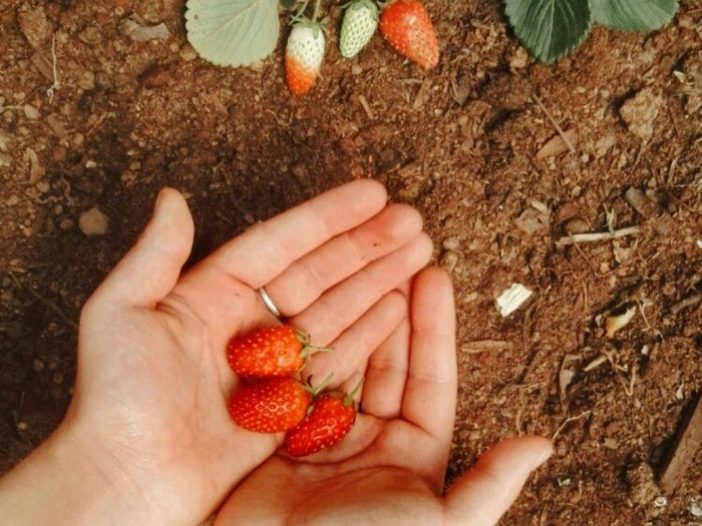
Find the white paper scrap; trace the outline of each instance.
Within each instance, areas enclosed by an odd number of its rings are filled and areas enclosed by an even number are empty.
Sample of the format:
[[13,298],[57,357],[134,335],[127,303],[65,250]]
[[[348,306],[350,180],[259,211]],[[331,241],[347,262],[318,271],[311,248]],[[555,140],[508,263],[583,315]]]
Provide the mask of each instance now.
[[502,317],[507,317],[515,311],[525,302],[526,302],[533,293],[533,291],[518,283],[514,283],[499,296],[496,300],[496,305]]

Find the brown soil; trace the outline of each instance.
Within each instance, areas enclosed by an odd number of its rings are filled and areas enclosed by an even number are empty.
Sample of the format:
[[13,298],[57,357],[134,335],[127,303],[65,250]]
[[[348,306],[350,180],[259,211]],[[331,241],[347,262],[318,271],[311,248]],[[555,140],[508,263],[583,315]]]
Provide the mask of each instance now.
[[[523,433],[556,436],[556,456],[537,474],[502,525],[686,525],[699,521],[688,510],[702,490],[699,455],[680,488],[663,503],[655,478],[685,410],[702,386],[702,310],[699,303],[680,308],[678,302],[702,294],[702,177],[701,173],[702,11],[697,1],[685,0],[676,21],[663,31],[644,36],[597,29],[574,55],[550,66],[534,64],[509,35],[498,0],[426,0],[442,38],[441,66],[427,75],[398,58],[378,36],[357,61],[344,61],[331,47],[322,80],[310,96],[293,101],[284,89],[280,51],[253,70],[218,69],[192,57],[184,36],[182,0],[93,2],[82,0],[2,0],[0,20],[0,228],[0,472],[17,462],[59,422],[70,397],[75,365],[76,320],[85,298],[131,243],[146,220],[157,189],[169,184],[187,193],[198,227],[196,259],[250,224],[353,177],[373,177],[387,184],[395,200],[410,202],[422,211],[439,260],[455,277],[460,321],[460,402],[451,467],[452,476],[469,467],[484,449],[501,437]],[[554,243],[568,231],[605,231],[611,227],[641,226],[638,236],[560,248]],[[135,12],[148,24],[166,23],[172,36],[164,41],[134,43],[120,28],[120,22]],[[498,294],[515,281],[534,289],[534,298],[514,315],[502,320],[493,303]],[[543,157],[536,154],[557,133],[531,94],[535,92],[563,129],[577,135],[576,151]],[[79,229],[79,216],[95,206],[110,219],[106,235],[87,237]],[[634,320],[610,339],[602,325],[610,311],[637,306]],[[632,185],[652,198],[638,213],[623,197]],[[47,96],[52,80],[51,32],[55,31],[59,89]],[[497,340],[504,349],[472,353],[477,340]],[[601,356],[607,358],[596,367],[586,367]],[[372,114],[359,102],[364,96]]]

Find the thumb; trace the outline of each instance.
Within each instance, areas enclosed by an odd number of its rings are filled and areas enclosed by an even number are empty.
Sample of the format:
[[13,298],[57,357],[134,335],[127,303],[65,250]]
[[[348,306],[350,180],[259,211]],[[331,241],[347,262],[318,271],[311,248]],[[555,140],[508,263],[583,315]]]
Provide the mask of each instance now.
[[538,437],[523,437],[505,440],[485,453],[478,461],[474,468],[465,474],[449,489],[446,499],[447,524],[467,526],[494,526],[516,499],[530,474],[552,455],[552,445],[548,440]]
[[156,304],[170,292],[178,280],[182,268],[191,252],[194,234],[194,224],[185,199],[178,191],[170,188],[164,188],[159,194],[151,220],[136,243],[111,272],[96,292],[96,297],[123,305],[148,307]]

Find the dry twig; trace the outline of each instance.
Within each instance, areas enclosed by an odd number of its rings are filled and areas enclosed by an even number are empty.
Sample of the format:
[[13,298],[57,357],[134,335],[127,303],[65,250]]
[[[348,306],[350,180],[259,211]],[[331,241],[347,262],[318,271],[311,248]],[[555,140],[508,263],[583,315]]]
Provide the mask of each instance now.
[[571,140],[545,106],[539,97],[534,93],[532,96],[534,100],[544,113],[548,119],[554,127],[560,136],[564,143],[568,148],[571,153],[575,153],[576,151],[574,146]]
[[475,354],[490,351],[497,351],[508,350],[513,347],[512,343],[507,341],[493,340],[477,340],[462,344],[461,351],[470,354]]
[[53,83],[51,87],[47,89],[46,93],[49,98],[49,102],[52,103],[55,94],[58,89],[60,89],[60,84],[58,76],[57,60],[56,47],[56,39],[55,34],[52,37],[52,45],[51,49],[52,59],[52,69]]
[[588,233],[574,234],[563,237],[556,242],[556,246],[559,248],[566,246],[574,245],[580,243],[587,243],[592,242],[607,241],[620,238],[638,234],[641,230],[639,226],[631,226],[610,232]]
[[588,410],[576,416],[567,418],[559,427],[554,434],[551,439],[552,443],[556,439],[565,427],[570,423],[589,416],[592,412],[592,410]]
[[30,287],[24,286],[15,275],[13,272],[7,272],[17,287],[25,290],[30,293],[33,297],[49,308],[71,327],[77,330],[77,324],[66,315],[54,302],[38,293]]

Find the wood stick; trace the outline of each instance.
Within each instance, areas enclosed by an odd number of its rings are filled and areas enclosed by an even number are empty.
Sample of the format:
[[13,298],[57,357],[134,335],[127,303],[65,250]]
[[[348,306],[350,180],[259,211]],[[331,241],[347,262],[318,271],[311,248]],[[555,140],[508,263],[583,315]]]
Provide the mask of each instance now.
[[672,314],[676,314],[681,311],[688,307],[693,306],[701,302],[702,302],[702,294],[696,294],[685,299],[673,305],[670,309]]
[[532,96],[535,101],[541,109],[559,134],[571,153],[575,153],[575,147],[570,139],[545,106],[539,97],[533,92]]
[[637,234],[642,230],[637,226],[633,226],[620,229],[613,232],[587,233],[575,234],[563,237],[556,242],[556,246],[559,248],[580,243],[607,241]]
[[467,342],[461,346],[461,351],[470,354],[475,354],[490,351],[498,351],[507,350],[512,348],[512,343],[508,341],[492,340],[477,340],[475,341]]
[[694,410],[689,418],[685,418],[679,428],[675,441],[672,446],[669,454],[660,472],[660,487],[667,493],[672,493],[680,483],[691,463],[702,441],[702,396],[698,396]]

